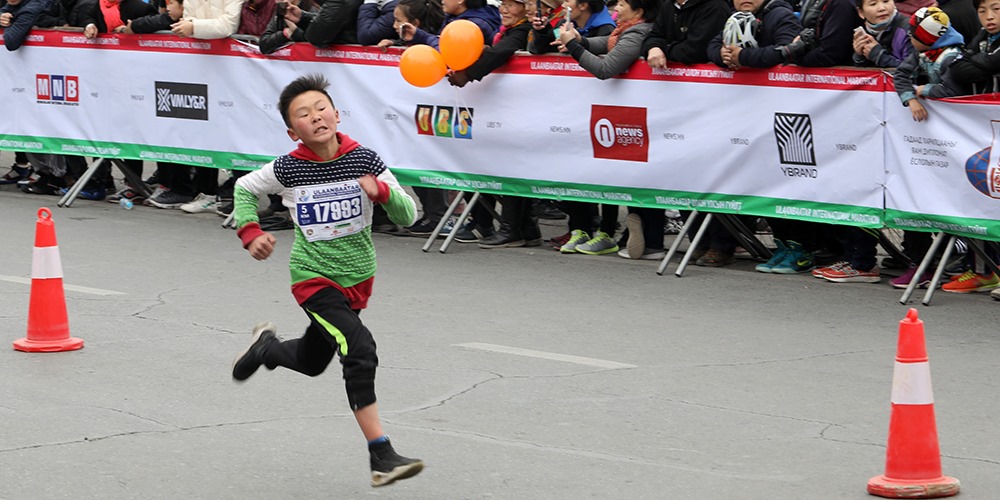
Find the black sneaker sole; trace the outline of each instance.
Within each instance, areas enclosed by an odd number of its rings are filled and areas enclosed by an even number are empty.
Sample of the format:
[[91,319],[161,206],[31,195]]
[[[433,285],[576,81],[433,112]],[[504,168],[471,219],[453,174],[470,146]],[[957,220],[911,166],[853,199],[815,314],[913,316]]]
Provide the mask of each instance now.
[[236,366],[250,351],[259,340],[263,333],[267,331],[276,332],[276,325],[270,322],[260,323],[254,327],[252,340],[247,347],[236,356],[232,364],[232,375],[234,380],[238,382],[244,382],[258,370],[261,365],[260,365],[244,377],[241,378],[237,377],[236,370]]
[[413,463],[399,466],[387,473],[372,471],[372,479],[371,483],[372,487],[378,487],[387,485],[396,481],[412,477],[420,473],[424,466],[423,461],[418,461]]

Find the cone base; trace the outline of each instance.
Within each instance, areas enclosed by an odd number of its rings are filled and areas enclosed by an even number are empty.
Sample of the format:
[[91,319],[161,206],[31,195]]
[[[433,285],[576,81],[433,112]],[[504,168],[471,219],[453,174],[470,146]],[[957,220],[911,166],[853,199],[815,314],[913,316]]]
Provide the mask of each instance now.
[[944,476],[926,480],[909,480],[892,479],[882,475],[871,478],[867,485],[868,494],[889,498],[937,498],[953,496],[958,494],[960,489],[960,481],[955,478]]
[[12,343],[15,350],[27,352],[57,352],[77,350],[83,347],[84,342],[82,339],[70,337],[64,339],[49,341],[39,341],[31,340],[25,337],[17,340]]

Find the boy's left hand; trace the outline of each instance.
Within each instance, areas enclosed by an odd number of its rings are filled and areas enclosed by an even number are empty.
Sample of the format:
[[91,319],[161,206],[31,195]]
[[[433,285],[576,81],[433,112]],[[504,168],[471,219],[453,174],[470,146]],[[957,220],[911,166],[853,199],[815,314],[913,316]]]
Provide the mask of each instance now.
[[376,179],[372,174],[368,174],[359,178],[358,181],[361,187],[368,197],[369,199],[374,200],[378,198],[379,192],[378,184]]

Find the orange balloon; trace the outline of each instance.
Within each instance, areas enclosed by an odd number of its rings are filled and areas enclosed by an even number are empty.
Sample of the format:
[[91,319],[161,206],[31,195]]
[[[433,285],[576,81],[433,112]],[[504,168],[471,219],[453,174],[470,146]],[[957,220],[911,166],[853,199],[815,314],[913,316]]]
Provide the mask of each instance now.
[[475,23],[464,19],[451,22],[445,26],[441,33],[439,40],[440,51],[448,67],[456,71],[464,70],[473,64],[482,54],[484,47],[484,39],[482,31]]
[[431,46],[425,45],[415,45],[406,49],[401,56],[399,66],[403,78],[412,85],[419,87],[428,87],[434,85],[444,77],[447,72],[447,67],[441,54]]

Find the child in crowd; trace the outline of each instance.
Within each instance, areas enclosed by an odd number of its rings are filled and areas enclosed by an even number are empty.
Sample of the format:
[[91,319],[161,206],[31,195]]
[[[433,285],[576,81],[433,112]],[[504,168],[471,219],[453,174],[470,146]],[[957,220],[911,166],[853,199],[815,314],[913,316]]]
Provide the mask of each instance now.
[[370,229],[373,204],[382,204],[395,223],[409,226],[415,217],[415,204],[377,154],[337,130],[339,114],[326,90],[329,84],[321,74],[300,77],[283,89],[278,105],[290,139],[301,142],[297,149],[238,179],[235,191],[235,216],[244,247],[257,260],[267,259],[274,250],[276,238],[260,229],[257,217],[258,195],[280,192],[286,205],[294,209],[295,235],[289,263],[293,294],[311,322],[302,338],[280,341],[273,323],[260,323],[254,328],[252,344],[234,359],[232,376],[237,381],[245,381],[263,365],[270,369],[281,366],[315,377],[324,371],[335,355],[340,355],[349,404],[368,443],[373,486],[380,486],[415,475],[423,469],[423,462],[398,455],[382,430],[375,393],[375,376],[378,363],[374,338],[358,316],[370,297],[377,262]]
[[708,56],[710,60],[721,67],[732,69],[739,69],[743,67],[758,68],[769,68],[782,63],[780,55],[773,47],[790,44],[801,30],[801,25],[790,4],[785,0],[733,0],[733,5],[737,12],[730,17],[722,31],[712,39],[708,46]]
[[852,57],[854,65],[861,67],[896,68],[913,50],[912,45],[909,41],[909,19],[897,11],[893,0],[856,0],[858,13],[863,21],[862,26],[855,29],[853,40],[854,53]]
[[[909,107],[914,120],[923,122],[929,115],[919,99],[950,97],[963,94],[963,88],[954,78],[950,71],[951,64],[960,56],[963,40],[961,36],[950,24],[947,15],[937,7],[927,7],[917,11],[910,20],[910,31],[911,43],[916,50],[898,66],[894,74],[894,85],[904,106]],[[917,85],[916,82],[924,80],[928,83]]]
[[[445,14],[440,0],[399,0],[393,11],[394,21],[392,27],[395,34],[402,33],[404,25],[408,25],[432,35],[438,35],[445,18]],[[403,40],[396,36],[381,40],[377,45],[382,48],[404,44]]]

